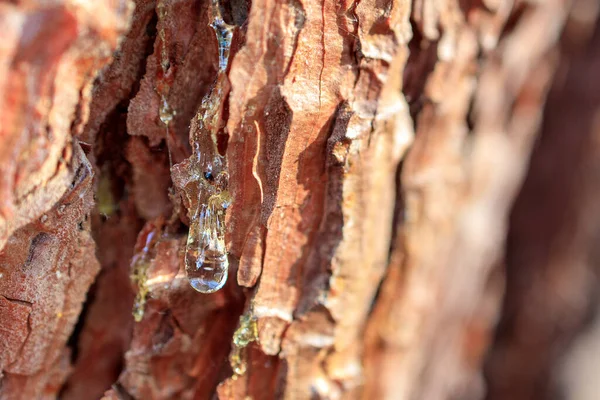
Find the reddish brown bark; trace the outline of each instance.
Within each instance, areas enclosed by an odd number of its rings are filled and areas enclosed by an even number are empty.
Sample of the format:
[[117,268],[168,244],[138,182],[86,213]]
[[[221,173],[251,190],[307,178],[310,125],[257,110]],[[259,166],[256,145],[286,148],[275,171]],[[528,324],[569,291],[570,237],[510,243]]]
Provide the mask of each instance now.
[[[265,0],[197,1],[107,0],[89,3],[66,0],[51,3],[23,1],[0,4],[0,166],[0,397],[10,399],[53,398],[220,399],[320,398],[459,399],[552,397],[560,380],[558,367],[570,341],[582,330],[598,287],[587,279],[595,275],[593,246],[596,228],[595,151],[595,57],[583,58],[584,49],[598,47],[597,34],[592,38],[597,9],[592,0],[571,2],[386,0],[336,1]],[[229,281],[221,291],[207,295],[192,290],[185,277],[184,252],[202,177],[190,157],[194,144],[205,157],[217,157],[208,129],[214,127],[220,151],[226,154],[232,205],[227,211],[226,238],[230,266]],[[216,8],[235,29],[225,75],[219,75],[219,45],[212,27]],[[532,318],[541,311],[549,318]]]

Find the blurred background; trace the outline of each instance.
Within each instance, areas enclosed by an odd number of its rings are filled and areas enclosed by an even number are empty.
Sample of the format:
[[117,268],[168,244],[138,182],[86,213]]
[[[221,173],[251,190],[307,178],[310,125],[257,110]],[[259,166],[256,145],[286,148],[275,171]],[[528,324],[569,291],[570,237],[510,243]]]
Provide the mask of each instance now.
[[[0,371],[0,400],[52,399],[190,399],[593,400],[600,399],[600,8],[598,0],[51,0],[0,1]],[[186,242],[200,232],[198,211],[212,194],[232,196],[231,206],[221,211],[228,283],[214,294],[199,293],[190,286],[185,269]],[[230,178],[212,186],[213,172]]]

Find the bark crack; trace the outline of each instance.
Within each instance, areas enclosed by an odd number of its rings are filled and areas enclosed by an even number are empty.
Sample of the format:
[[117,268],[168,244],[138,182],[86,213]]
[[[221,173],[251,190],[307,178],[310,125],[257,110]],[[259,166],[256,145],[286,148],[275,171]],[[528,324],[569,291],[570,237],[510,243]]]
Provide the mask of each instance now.
[[325,4],[326,0],[323,0],[321,4],[321,20],[322,22],[321,37],[322,55],[321,59],[322,63],[319,75],[319,110],[320,112],[322,101],[322,78],[325,66],[325,57],[326,53],[325,48]]
[[5,367],[5,370],[8,370],[20,360],[25,346],[30,336],[32,331],[31,318],[31,314],[33,307],[33,303],[25,300],[11,298],[4,295],[0,295],[1,297],[10,302],[29,308],[29,312],[27,316],[27,334],[15,355],[14,361],[9,364]]

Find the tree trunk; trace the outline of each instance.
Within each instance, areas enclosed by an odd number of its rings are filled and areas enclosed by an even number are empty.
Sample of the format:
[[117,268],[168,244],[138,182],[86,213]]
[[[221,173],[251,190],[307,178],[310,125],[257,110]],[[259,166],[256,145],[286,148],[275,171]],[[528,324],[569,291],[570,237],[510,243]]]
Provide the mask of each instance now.
[[[596,1],[426,0],[171,0],[19,1],[0,4],[0,279],[0,399],[347,399],[550,399],[562,392],[575,399],[596,399],[597,391],[585,394],[585,376],[598,367],[585,358],[586,349],[597,349],[600,327],[583,337],[597,302],[599,256],[593,247],[600,237],[599,197],[600,34]],[[189,282],[195,262],[229,269],[227,283],[211,268]]]

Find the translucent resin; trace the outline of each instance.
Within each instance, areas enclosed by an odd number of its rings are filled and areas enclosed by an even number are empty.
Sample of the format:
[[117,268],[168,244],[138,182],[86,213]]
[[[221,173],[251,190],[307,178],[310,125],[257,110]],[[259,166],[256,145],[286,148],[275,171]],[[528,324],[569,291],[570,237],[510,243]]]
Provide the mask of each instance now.
[[186,271],[189,282],[194,289],[203,293],[212,293],[222,288],[227,279],[229,265],[225,243],[225,234],[224,223],[225,211],[230,201],[228,192],[211,195],[206,204],[200,203],[190,225],[185,255]]

